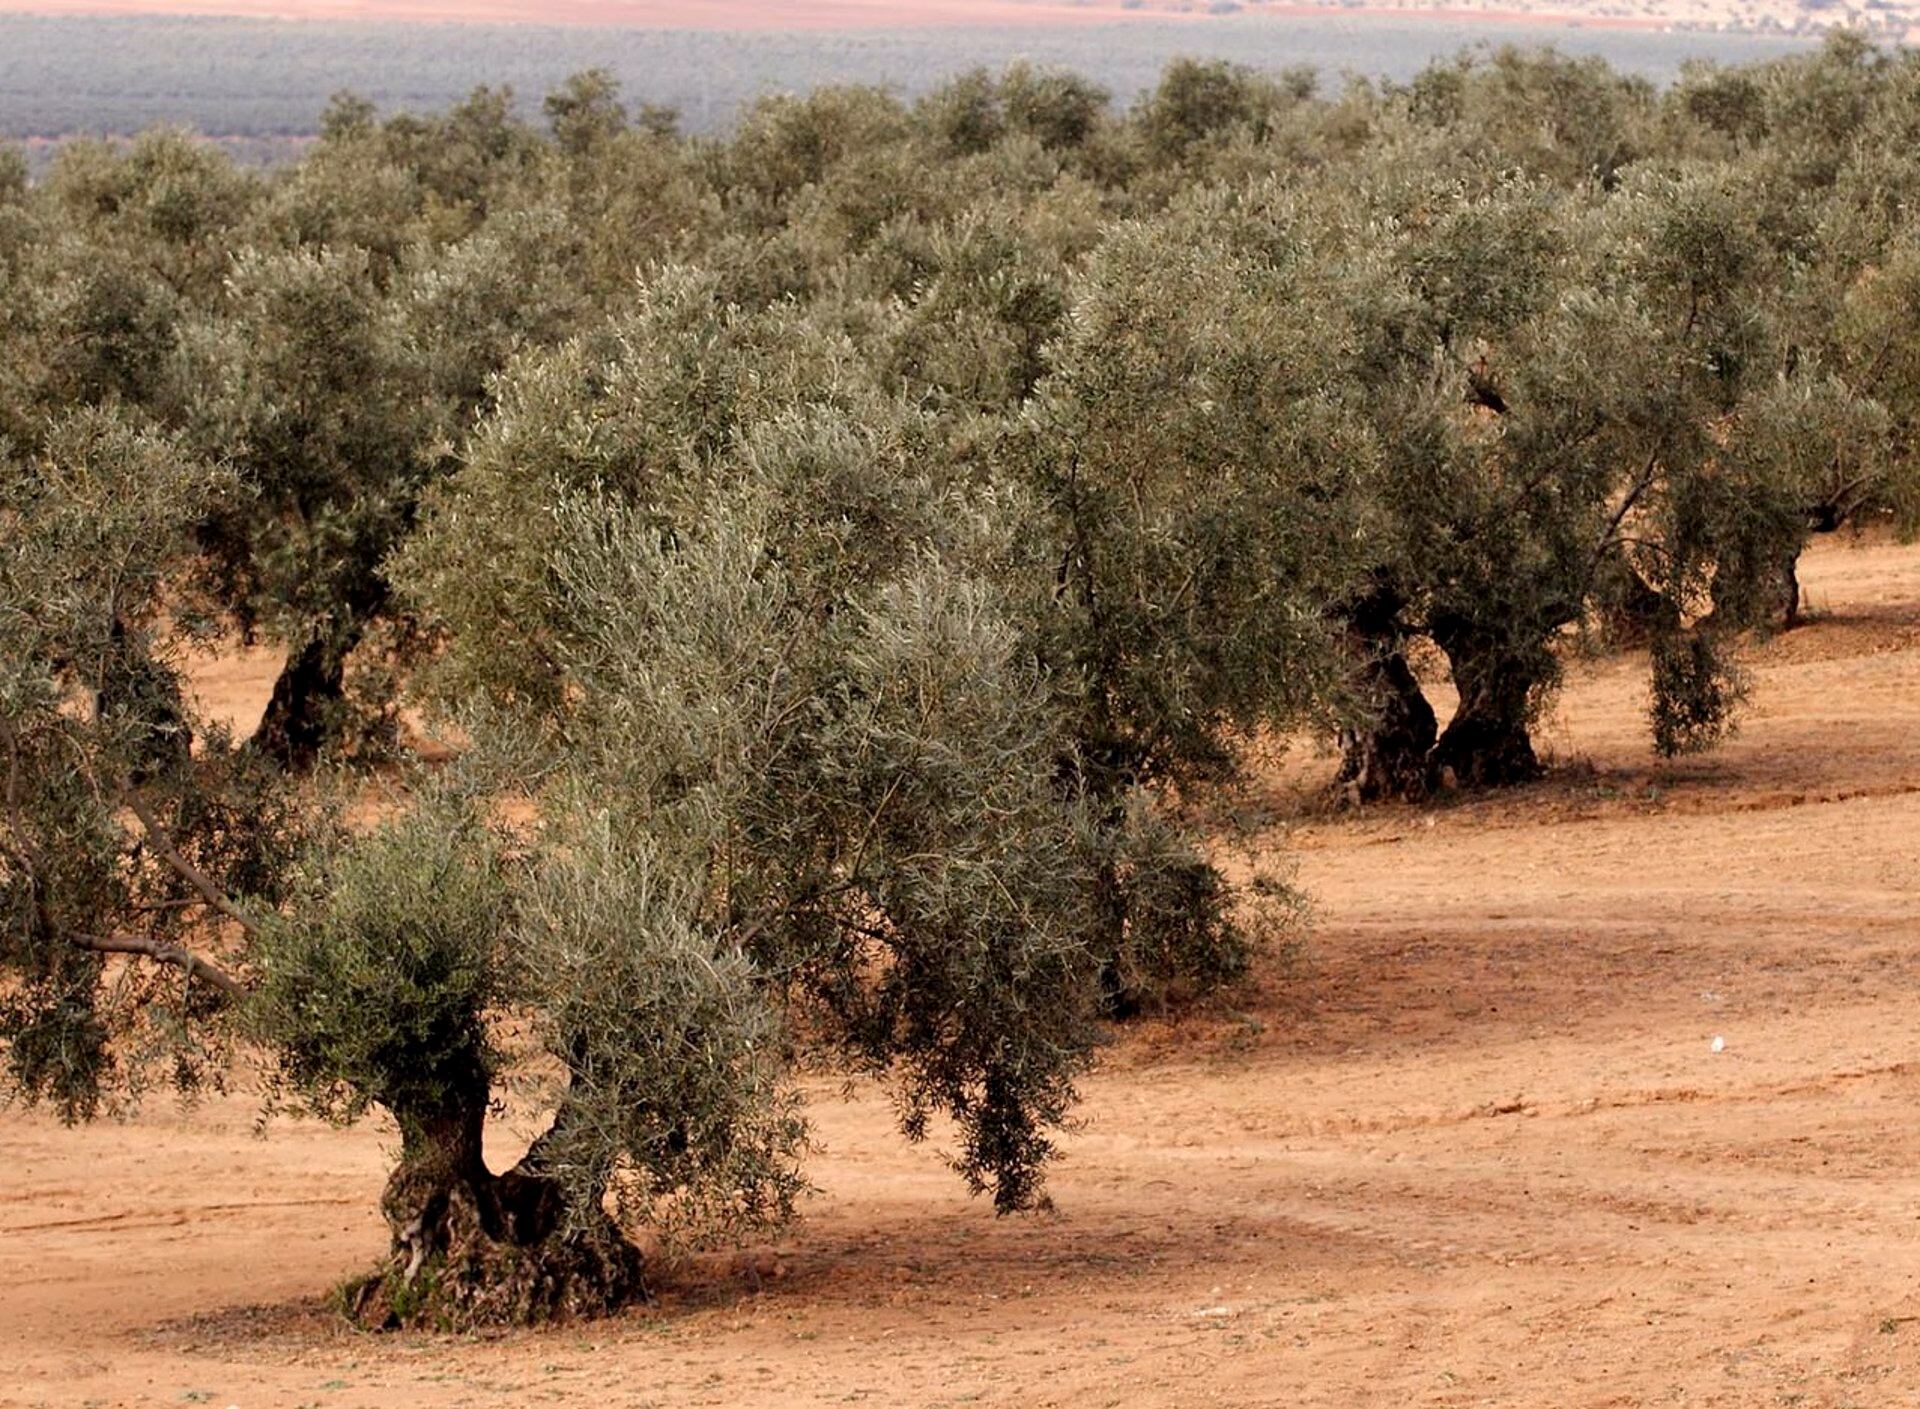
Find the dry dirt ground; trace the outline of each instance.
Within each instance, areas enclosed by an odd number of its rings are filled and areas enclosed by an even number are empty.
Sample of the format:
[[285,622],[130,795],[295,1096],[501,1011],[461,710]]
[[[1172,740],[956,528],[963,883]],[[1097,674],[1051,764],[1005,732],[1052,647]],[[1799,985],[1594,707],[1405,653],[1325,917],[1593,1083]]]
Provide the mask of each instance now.
[[[682,1269],[654,1305],[609,1323],[487,1339],[361,1336],[339,1329],[318,1298],[380,1253],[384,1132],[279,1124],[257,1139],[247,1099],[74,1132],[14,1111],[0,1115],[0,1402],[9,1405],[681,1405],[1868,1406],[1920,1404],[1920,577],[1920,548],[1825,544],[1804,573],[1819,619],[1757,651],[1757,705],[1739,741],[1708,759],[1658,768],[1642,742],[1639,663],[1620,658],[1577,670],[1547,736],[1562,769],[1517,797],[1344,816],[1302,802],[1324,759],[1270,769],[1242,819],[1262,848],[1291,850],[1318,914],[1300,952],[1215,1011],[1130,1033],[1088,1085],[1084,1121],[1056,1175],[1057,1214],[998,1222],[941,1168],[935,1151],[902,1145],[880,1094],[818,1089],[820,1196],[781,1246]],[[267,662],[253,660],[212,681],[217,703],[243,714]]]

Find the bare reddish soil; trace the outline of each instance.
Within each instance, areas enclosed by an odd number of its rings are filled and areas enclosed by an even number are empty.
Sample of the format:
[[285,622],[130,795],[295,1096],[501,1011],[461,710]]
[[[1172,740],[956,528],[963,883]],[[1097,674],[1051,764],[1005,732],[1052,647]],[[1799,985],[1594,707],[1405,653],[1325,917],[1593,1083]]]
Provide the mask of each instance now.
[[[1656,767],[1641,730],[1643,663],[1627,657],[1578,668],[1547,736],[1562,769],[1518,796],[1342,816],[1309,801],[1325,759],[1273,766],[1242,816],[1257,849],[1289,848],[1318,914],[1297,955],[1267,962],[1249,990],[1187,1022],[1134,1029],[1088,1083],[1085,1122],[1056,1173],[1057,1214],[997,1221],[925,1150],[898,1141],[881,1094],[817,1085],[819,1195],[788,1241],[678,1269],[656,1304],[609,1323],[488,1338],[368,1337],[341,1330],[319,1298],[380,1253],[385,1132],[278,1123],[260,1140],[244,1095],[181,1116],[158,1101],[133,1123],[72,1131],[15,1110],[0,1117],[0,1403],[9,1405],[420,1406],[486,1405],[1529,1406],[1894,1406],[1920,1404],[1920,549],[1874,543],[1822,545],[1805,570],[1818,619],[1756,651],[1757,706],[1741,738],[1709,759]],[[273,662],[259,657],[211,669],[207,690],[245,724]]]

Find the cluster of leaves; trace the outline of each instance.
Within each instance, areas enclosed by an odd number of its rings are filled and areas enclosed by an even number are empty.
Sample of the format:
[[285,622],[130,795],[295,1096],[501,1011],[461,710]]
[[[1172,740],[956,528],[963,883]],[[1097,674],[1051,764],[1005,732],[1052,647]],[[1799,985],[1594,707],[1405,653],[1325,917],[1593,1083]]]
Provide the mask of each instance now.
[[[1255,730],[1338,729],[1362,794],[1521,780],[1539,769],[1529,730],[1577,633],[1633,632],[1649,646],[1650,729],[1663,752],[1708,746],[1730,726],[1744,689],[1735,643],[1793,610],[1792,565],[1810,532],[1920,508],[1920,247],[1912,236],[1919,64],[1839,39],[1820,55],[1742,71],[1697,70],[1665,95],[1591,62],[1509,52],[1323,98],[1311,77],[1180,62],[1127,114],[1084,80],[1028,67],[965,77],[913,104],[847,87],[760,103],[727,141],[691,140],[590,72],[547,98],[545,134],[487,89],[442,115],[389,117],[342,97],[298,165],[253,177],[177,133],[66,149],[42,183],[0,166],[0,642],[0,1032],[14,1085],[78,1118],[140,1079],[130,1053],[171,1033],[181,1082],[201,1080],[234,1030],[267,1049],[293,1102],[339,1120],[383,1107],[407,1137],[388,1209],[409,1287],[463,1205],[493,1240],[595,1239],[606,1208],[657,1227],[738,1229],[786,1217],[801,1186],[793,1069],[808,1050],[891,1081],[910,1138],[951,1121],[956,1168],[1003,1209],[1031,1206],[1105,1014],[1232,977],[1246,961],[1234,894],[1180,818],[1187,800],[1231,784]],[[376,764],[396,742],[403,697],[456,741],[462,759],[374,826],[342,827],[313,764]],[[287,659],[259,731],[237,742],[196,718],[181,653],[219,632],[276,643]],[[521,1082],[551,1126],[509,1176],[486,1170],[478,1135],[495,1092]],[[1422,639],[1446,659],[1462,703],[1442,732],[1407,660]],[[630,1282],[598,1252],[584,1263],[610,1295]]]
[[[220,965],[246,918],[229,896],[246,892],[272,903],[314,817],[289,806],[271,770],[211,729],[199,733],[181,689],[181,651],[192,623],[164,619],[161,588],[183,560],[195,517],[231,487],[228,475],[195,462],[162,434],[130,429],[90,409],[50,424],[39,454],[0,458],[0,661],[0,929],[0,1029],[13,1085],[72,1119],[85,1118],[152,1079],[143,1055],[165,1059],[165,1077],[188,1091],[219,1077],[229,1029],[217,1021],[235,987]],[[137,956],[155,963],[110,968],[112,955]]]

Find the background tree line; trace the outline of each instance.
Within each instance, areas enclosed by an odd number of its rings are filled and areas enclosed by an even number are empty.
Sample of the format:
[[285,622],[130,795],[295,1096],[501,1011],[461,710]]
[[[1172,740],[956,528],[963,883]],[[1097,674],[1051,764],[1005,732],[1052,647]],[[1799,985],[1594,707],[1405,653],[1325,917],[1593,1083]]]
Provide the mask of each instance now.
[[[688,132],[721,136],[760,97],[841,83],[880,84],[915,99],[972,67],[1001,68],[1016,58],[1074,70],[1126,100],[1154,85],[1170,57],[1226,58],[1264,68],[1306,62],[1329,74],[1350,72],[1405,81],[1437,57],[1474,44],[1538,43],[1539,25],[1330,11],[1323,15],[1199,14],[950,26],[739,32],[552,24],[415,23],[310,18],[296,21],[205,16],[0,14],[0,138],[43,139],[136,133],[156,124],[183,125],[221,141],[243,160],[262,162],[297,158],[331,92],[348,88],[392,109],[437,112],[460,102],[478,79],[541,95],[590,66],[607,69],[633,94],[679,109]],[[1563,26],[1559,42],[1665,85],[1689,59],[1752,63],[1814,46],[1814,39],[1707,31],[1671,32]],[[1903,26],[1897,10],[1876,17]]]
[[[671,111],[628,107],[604,72],[576,75],[525,122],[501,90],[427,117],[337,97],[300,163],[259,175],[174,132],[67,147],[41,181],[0,164],[0,1024],[10,1085],[78,1120],[160,1083],[218,1083],[236,1042],[268,1055],[280,1104],[345,1121],[379,1106],[399,1124],[403,1151],[384,1198],[394,1253],[348,1300],[369,1324],[517,1319],[605,1310],[644,1291],[637,1227],[708,1237],[779,1222],[804,1187],[794,1067],[812,1055],[889,1080],[910,1139],[946,1118],[956,1170],[1004,1210],[1031,1206],[1104,1021],[1235,977],[1257,935],[1262,896],[1235,895],[1185,816],[1192,801],[1235,784],[1250,735],[1314,730],[1337,738],[1355,798],[1518,783],[1541,771],[1531,732],[1571,651],[1628,642],[1648,647],[1650,742],[1664,754],[1710,746],[1736,719],[1741,640],[1795,619],[1794,563],[1812,534],[1917,510],[1920,62],[1841,36],[1814,57],[1690,73],[1665,93],[1596,61],[1513,51],[1323,95],[1314,75],[1180,61],[1128,112],[1075,74],[1023,65],[969,74],[912,103],[860,87],[761,102],[726,139],[684,137]],[[236,740],[197,715],[183,673],[189,647],[242,638],[286,653],[259,731]],[[506,1092],[546,1113],[546,1133],[505,1173],[482,1158],[487,1111]],[[401,746],[404,705],[453,742],[454,760],[422,769]],[[1443,727],[1413,665],[1444,661],[1460,702]]]

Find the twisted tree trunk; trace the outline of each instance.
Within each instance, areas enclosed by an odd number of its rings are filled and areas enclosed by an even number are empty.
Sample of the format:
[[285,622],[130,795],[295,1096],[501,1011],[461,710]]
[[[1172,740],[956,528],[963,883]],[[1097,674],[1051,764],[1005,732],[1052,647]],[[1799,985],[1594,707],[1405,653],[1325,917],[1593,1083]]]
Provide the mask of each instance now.
[[1449,772],[1458,785],[1468,787],[1504,787],[1536,779],[1544,771],[1530,738],[1534,689],[1545,680],[1545,667],[1473,629],[1470,623],[1442,619],[1434,622],[1433,637],[1447,655],[1459,696],[1459,707],[1431,753],[1431,777],[1438,782]]
[[290,657],[277,678],[263,718],[251,742],[254,748],[283,768],[294,770],[310,768],[337,732],[339,707],[344,700],[344,671],[348,647],[315,637]]
[[402,1154],[382,1197],[382,1210],[393,1236],[386,1264],[346,1289],[346,1309],[354,1321],[373,1330],[415,1326],[455,1329],[481,1324],[523,1324],[603,1315],[645,1296],[641,1255],[600,1208],[571,1212],[558,1184],[542,1167],[543,1137],[512,1170],[497,1176],[488,1171],[481,1151],[488,1091],[478,1082],[462,1099],[435,1109],[397,1113],[402,1136]]
[[1343,757],[1336,783],[1361,802],[1398,798],[1417,800],[1428,791],[1428,758],[1436,740],[1437,720],[1403,651],[1404,635],[1399,619],[1404,604],[1398,594],[1382,584],[1352,606],[1347,615],[1347,642],[1359,661],[1354,685],[1367,712],[1365,720],[1343,727],[1338,735]]
[[1419,800],[1429,789],[1429,756],[1436,743],[1437,719],[1404,655],[1396,647],[1376,655],[1362,667],[1359,683],[1374,712],[1368,723],[1341,732],[1342,762],[1337,781],[1362,802],[1390,799]]

